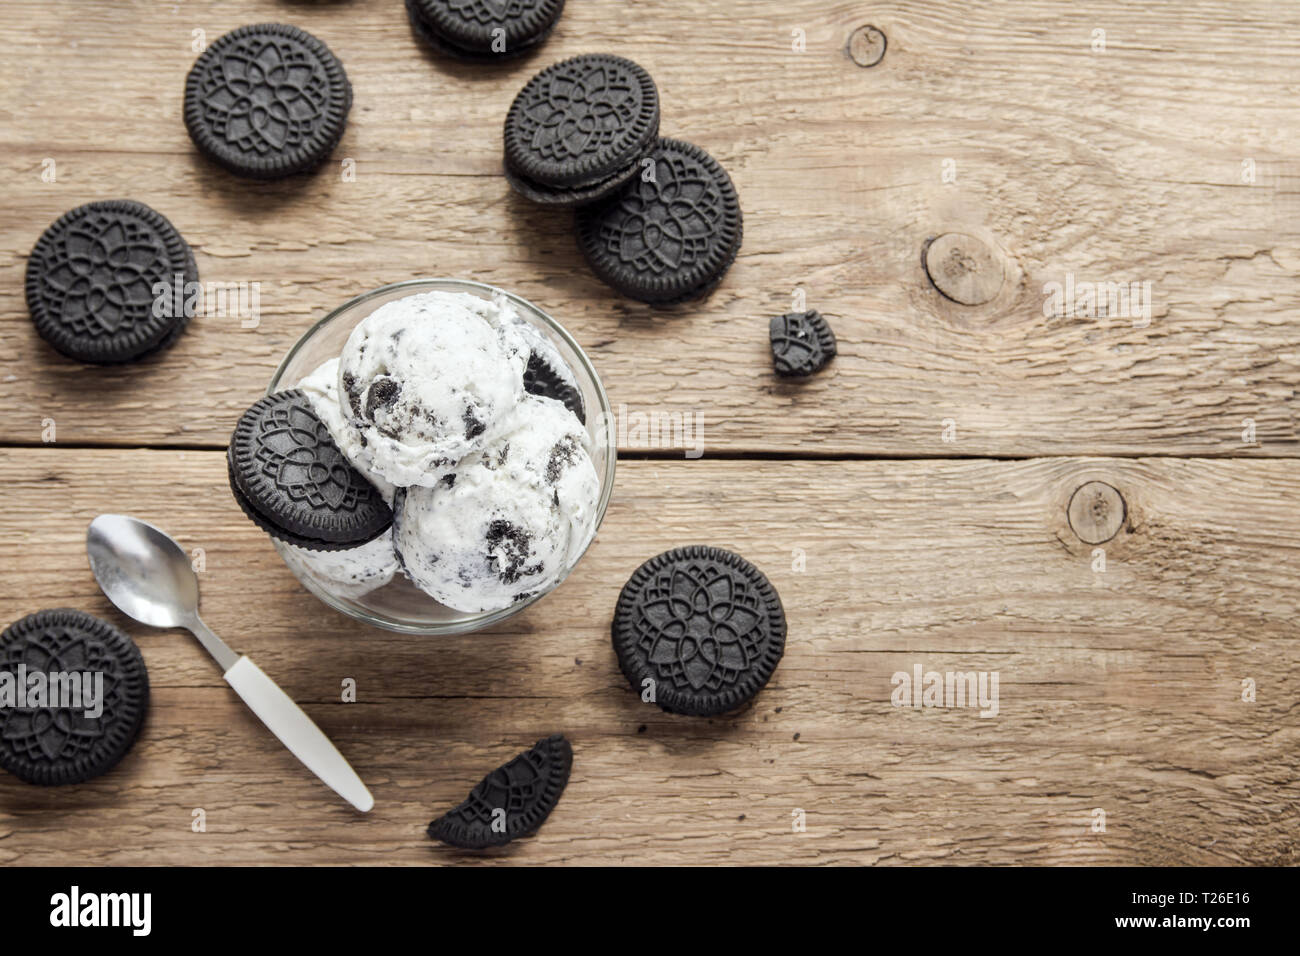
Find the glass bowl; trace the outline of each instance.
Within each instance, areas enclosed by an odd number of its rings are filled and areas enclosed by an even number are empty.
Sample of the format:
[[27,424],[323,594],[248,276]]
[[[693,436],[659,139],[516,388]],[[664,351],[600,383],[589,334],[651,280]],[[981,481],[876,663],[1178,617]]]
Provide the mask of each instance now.
[[272,539],[282,559],[306,589],[328,605],[360,621],[389,630],[417,634],[458,634],[482,629],[512,617],[559,585],[581,558],[603,520],[613,490],[616,461],[616,434],[607,424],[612,418],[608,397],[587,355],[561,324],[531,302],[489,285],[459,279],[417,279],[386,285],[351,299],[318,322],[292,346],[268,385],[268,394],[291,388],[326,361],[338,357],[351,332],[365,318],[385,303],[417,293],[438,291],[468,294],[490,300],[495,293],[506,297],[523,317],[557,349],[573,372],[587,408],[586,427],[592,438],[592,459],[600,484],[600,495],[589,536],[578,556],[552,587],[502,610],[470,614],[448,608],[418,589],[400,572],[387,584],[360,597],[353,597],[315,577],[285,543]]

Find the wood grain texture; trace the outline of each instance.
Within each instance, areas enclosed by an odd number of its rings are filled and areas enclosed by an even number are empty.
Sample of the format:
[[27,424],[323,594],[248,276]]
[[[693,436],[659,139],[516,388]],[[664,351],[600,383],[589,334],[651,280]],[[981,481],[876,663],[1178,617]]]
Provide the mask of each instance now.
[[[77,606],[124,625],[142,646],[153,683],[152,709],[138,745],[115,771],[80,788],[34,789],[0,774],[0,864],[878,863],[1300,864],[1295,599],[1300,569],[1300,322],[1300,115],[1295,111],[1300,10],[1272,2],[828,2],[824,0],[573,0],[543,51],[523,63],[473,70],[423,52],[399,2],[8,0],[0,11],[0,211],[0,624],[47,606]],[[503,285],[537,302],[573,330],[625,412],[702,415],[704,460],[659,459],[660,444],[625,440],[615,500],[596,544],[561,590],[493,632],[422,640],[365,628],[327,609],[302,589],[230,498],[219,450],[293,341],[324,313],[362,290],[418,275],[455,275]],[[616,297],[593,277],[576,250],[570,217],[517,200],[500,175],[500,125],[512,97],[537,68],[595,50],[633,57],[658,80],[666,133],[703,145],[732,172],[746,213],[744,249],[723,286],[707,301],[659,311]],[[33,333],[22,292],[27,254],[46,225],[74,204],[119,196],[147,202],[171,218],[193,246],[205,281],[261,283],[261,324],[201,315],[171,352],[124,370],[89,369],[58,359]],[[788,652],[767,689],[741,713],[707,721],[666,715],[639,701],[617,669],[607,630],[619,588],[638,564],[661,550],[699,541],[738,550],[770,574],[790,617]],[[209,41],[242,23],[291,21],[322,37],[345,63],[356,94],[347,134],[320,174],[270,185],[238,181],[196,156],[180,118],[195,29]],[[362,818],[325,790],[251,717],[192,638],[131,625],[100,596],[84,560],[85,524],[105,510],[139,513],[204,553],[204,618],[302,703],[371,785],[378,806]],[[431,844],[422,829],[495,766],[557,729],[575,743],[574,779],[538,836],[478,858]],[[767,318],[791,310],[797,288],[835,325],[840,355],[808,382],[778,382],[767,354]],[[999,713],[893,707],[891,676],[922,669],[1000,673]],[[1003,280],[990,302],[965,307],[936,290],[924,266],[927,244],[947,233],[991,250]],[[1151,282],[1151,321],[1044,310],[1046,285],[1074,282]],[[986,298],[992,262],[952,262],[957,297]],[[1123,499],[1076,499],[1075,527],[1103,545],[1084,544],[1066,517],[1075,490],[1099,481]],[[357,681],[358,702],[340,701],[343,679]],[[193,809],[206,810],[207,833],[191,832]]]
[[[593,356],[614,402],[631,410],[702,413],[710,451],[881,456],[1107,454],[1294,456],[1300,449],[1297,390],[1300,379],[1300,171],[1294,158],[1300,9],[1268,0],[1141,5],[1119,2],[905,2],[589,0],[570,3],[555,35],[532,60],[480,71],[446,63],[420,50],[399,2],[336,3],[7,0],[0,15],[0,146],[0,442],[37,444],[46,418],[66,443],[219,447],[296,336],[343,299],[385,282],[431,274],[471,277],[514,289],[561,318]],[[580,261],[568,215],[534,208],[511,195],[500,174],[500,125],[512,96],[539,67],[590,50],[622,53],[648,66],[662,88],[665,133],[695,141],[718,157],[736,178],[746,217],[745,247],[724,286],[706,302],[659,312],[612,295]],[[261,283],[261,326],[243,330],[234,318],[199,317],[174,351],[129,370],[91,371],[56,357],[37,338],[27,318],[21,282],[27,254],[46,224],[77,203],[122,195],[150,203],[172,219],[195,248],[204,280]],[[197,157],[181,123],[181,94],[196,28],[210,41],[238,24],[287,19],[315,32],[341,56],[356,90],[350,125],[332,163],[318,175],[277,184],[246,184]],[[767,352],[766,319],[789,309],[796,287],[835,324],[841,354],[825,373],[795,387],[775,381]],[[1007,279],[991,303],[962,307],[934,290],[921,263],[925,242],[948,231],[973,235],[999,252]],[[1044,314],[1045,283],[1150,281],[1151,322]],[[883,60],[862,69],[845,50],[852,33],[868,22],[888,36]],[[356,182],[341,181],[339,161],[356,160]],[[43,160],[54,160],[58,181],[42,183]],[[792,50],[794,30],[805,31],[806,53]]]
[[[543,735],[560,729],[575,743],[574,776],[557,810],[536,837],[481,858],[490,863],[1300,863],[1296,839],[1300,732],[1295,719],[1300,653],[1293,627],[1300,535],[1293,464],[1250,460],[1070,459],[885,462],[626,462],[599,540],[561,589],[498,630],[458,638],[416,639],[368,629],[326,609],[301,589],[229,497],[222,454],[208,451],[1,450],[0,616],[5,622],[46,605],[76,605],[125,626],[142,646],[153,686],[152,709],[139,743],[116,770],[80,788],[36,789],[0,776],[0,863],[449,863],[481,859],[430,844],[422,828],[492,768]],[[607,629],[620,586],[645,557],[689,541],[736,548],[765,570],[781,593],[790,624],[789,648],[770,685],[740,714],[705,720],[664,715],[630,692],[614,660]],[[301,702],[372,786],[377,809],[362,818],[313,780],[240,705],[196,643],[181,632],[153,632],[125,621],[99,594],[84,560],[85,524],[106,508],[140,514],[206,553],[202,605],[207,622]],[[923,668],[1000,672],[1000,714],[985,720],[973,709],[915,710],[891,706],[891,675]],[[1095,479],[1124,495],[1128,518],[1106,549],[1105,572],[1065,521],[1072,490]],[[340,702],[341,680],[356,679],[358,702]],[[190,832],[192,809],[207,811],[207,833]],[[1095,807],[1106,810],[1106,833],[1090,832]],[[795,809],[806,811],[807,832],[791,832]],[[1242,702],[1243,678],[1257,684],[1256,702]]]

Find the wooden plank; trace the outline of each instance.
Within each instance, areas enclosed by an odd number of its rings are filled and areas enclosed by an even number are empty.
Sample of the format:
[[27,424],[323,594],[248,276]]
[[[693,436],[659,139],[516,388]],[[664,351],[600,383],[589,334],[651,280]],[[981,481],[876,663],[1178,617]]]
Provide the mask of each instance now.
[[[845,1],[587,2],[570,4],[554,37],[532,61],[475,72],[420,53],[399,3],[295,5],[259,0],[182,4],[9,1],[0,20],[0,81],[12,94],[0,118],[1,167],[7,182],[0,225],[0,442],[37,443],[49,418],[62,442],[219,447],[291,342],[330,307],[377,284],[432,273],[476,278],[514,289],[556,314],[591,352],[614,401],[628,412],[699,413],[708,451],[884,456],[1096,454],[1295,455],[1300,448],[1295,396],[1300,380],[1300,213],[1299,116],[1293,107],[1300,10],[1273,2],[1212,0],[1151,8],[1112,2],[894,2],[865,8]],[[512,96],[533,71],[568,54],[615,51],[646,64],[663,90],[665,133],[696,141],[720,157],[737,181],[746,215],[746,246],[724,287],[708,301],[662,313],[618,298],[595,281],[575,250],[569,218],[514,199],[499,174],[499,126]],[[261,325],[244,330],[234,318],[201,317],[167,356],[124,371],[87,370],[54,357],[33,334],[22,293],[25,258],[43,227],[78,202],[118,196],[137,197],[169,215],[195,247],[205,280],[261,283]],[[195,156],[179,116],[194,29],[212,39],[240,23],[287,18],[321,35],[344,60],[357,93],[348,131],[334,159],[356,160],[356,182],[342,182],[337,162],[315,177],[259,186],[237,181]],[[828,371],[801,385],[780,384],[769,370],[766,317],[789,308],[796,288],[834,321],[842,352]],[[986,243],[1006,272],[1000,292],[985,305],[959,306],[932,287],[921,257],[928,240],[958,231]],[[1044,315],[1046,284],[1076,282],[1151,282],[1152,320]],[[884,60],[864,70],[843,49],[866,20],[888,35]],[[41,182],[44,159],[54,160],[57,182]],[[807,52],[793,52],[793,30],[805,31]]]
[[[205,451],[9,449],[0,452],[7,507],[0,514],[0,619],[7,622],[44,606],[75,605],[129,627],[149,662],[154,704],[139,744],[118,769],[81,788],[38,789],[0,778],[0,863],[443,863],[469,858],[427,842],[422,827],[494,766],[547,732],[564,731],[575,743],[574,779],[540,835],[486,859],[544,863],[1295,863],[1300,740],[1294,712],[1300,661],[1293,620],[1300,540],[1295,467],[1284,461],[1133,459],[853,462],[631,462],[620,465],[617,495],[595,546],[557,593],[497,630],[464,637],[420,640],[365,628],[324,608],[301,589],[229,497],[221,453]],[[619,588],[639,562],[665,548],[697,541],[737,549],[765,569],[782,595],[791,628],[787,653],[768,688],[742,713],[710,721],[663,715],[628,690],[609,647],[608,626]],[[322,788],[247,714],[191,638],[129,624],[98,594],[82,553],[85,524],[101,509],[140,514],[205,552],[203,612],[211,627],[260,663],[324,727],[374,789],[377,809],[361,818]],[[892,707],[892,674],[922,668],[1000,673],[999,713]],[[1105,571],[1065,518],[1074,489],[1092,480],[1107,483],[1124,497],[1125,522],[1105,548]],[[356,679],[358,703],[340,702],[341,680]],[[207,833],[190,832],[192,809],[207,811]],[[1094,808],[1106,811],[1106,833],[1091,832]],[[806,812],[807,832],[792,833],[792,811]],[[1242,702],[1243,679],[1256,682],[1257,701]]]

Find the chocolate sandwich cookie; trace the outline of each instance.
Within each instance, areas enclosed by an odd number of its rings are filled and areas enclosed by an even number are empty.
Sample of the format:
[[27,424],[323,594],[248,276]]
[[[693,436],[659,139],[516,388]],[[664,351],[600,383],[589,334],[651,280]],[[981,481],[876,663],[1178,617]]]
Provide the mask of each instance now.
[[57,609],[37,612],[12,624],[0,634],[0,767],[27,782],[42,785],[79,784],[105,773],[122,759],[136,740],[148,707],[149,685],[144,659],[130,638],[109,623],[77,610]]
[[769,330],[770,343],[775,371],[780,376],[803,377],[811,375],[825,367],[836,354],[837,346],[833,331],[823,316],[816,309],[773,317],[770,321]]
[[343,135],[352,100],[352,90],[341,63],[321,40],[294,26],[274,23],[242,26],[219,38],[197,59],[187,78],[184,101],[184,118],[190,136],[200,151],[233,174],[256,179],[274,179],[313,169],[328,157]]
[[667,305],[706,295],[718,285],[738,254],[743,235],[743,219],[736,190],[728,174],[714,158],[695,145],[662,137],[651,154],[652,163],[618,192],[600,203],[577,210],[579,246],[598,277],[624,295],[647,303]]
[[535,746],[488,774],[470,793],[464,802],[429,824],[427,832],[431,838],[462,849],[481,849],[502,845],[535,832],[554,809],[569,779],[572,761],[572,750],[568,741],[559,733],[539,741]]
[[440,53],[466,62],[493,62],[520,57],[537,49],[551,33],[564,8],[564,0],[406,0],[408,15],[420,37]]
[[538,351],[532,351],[529,356],[523,379],[524,389],[532,394],[560,401],[573,413],[582,424],[586,425],[585,404],[582,394],[570,377],[563,374],[552,366]]
[[62,215],[42,235],[31,252],[26,271],[26,298],[31,318],[40,336],[64,356],[82,362],[107,365],[130,362],[173,345],[189,322],[187,299],[199,275],[191,249],[170,222],[160,213],[143,204],[128,200],[109,200],[82,205]]
[[647,561],[634,572],[619,596],[612,625],[613,644],[620,666],[635,692],[668,712],[701,716],[727,712],[749,700],[767,683],[783,654],[787,623],[779,596],[767,578],[750,562],[731,552],[714,547],[691,546],[670,550]]
[[369,542],[392,526],[392,511],[375,487],[347,461],[302,391],[295,389],[269,395],[252,406],[241,418],[233,434],[227,457],[230,483],[234,496],[248,517],[274,537],[309,550],[344,550]]
[[554,64],[533,77],[515,98],[507,115],[504,130],[506,178],[514,189],[529,200],[550,205],[577,206],[595,202],[617,191],[637,175],[642,157],[650,153],[657,142],[660,119],[659,95],[653,79],[640,65],[621,57],[589,53]]

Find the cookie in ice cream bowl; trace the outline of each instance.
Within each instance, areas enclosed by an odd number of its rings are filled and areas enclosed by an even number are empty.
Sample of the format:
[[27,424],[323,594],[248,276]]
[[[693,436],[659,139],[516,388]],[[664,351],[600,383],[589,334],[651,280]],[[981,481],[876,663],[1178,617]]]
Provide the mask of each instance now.
[[330,509],[344,508],[358,485],[372,484],[392,510],[391,526],[372,540],[322,543],[266,526],[282,558],[304,587],[328,605],[369,625],[414,634],[456,634],[483,629],[517,614],[558,586],[581,559],[603,520],[613,489],[616,463],[615,431],[608,397],[586,353],[558,321],[525,299],[489,285],[460,279],[417,279],[384,286],[351,299],[318,322],[291,348],[269,385],[268,395],[283,394],[285,430],[267,440],[271,456],[294,464],[293,430],[327,434],[346,460],[341,478],[338,464],[301,466],[296,474],[316,476],[290,489],[302,499],[324,496]]

